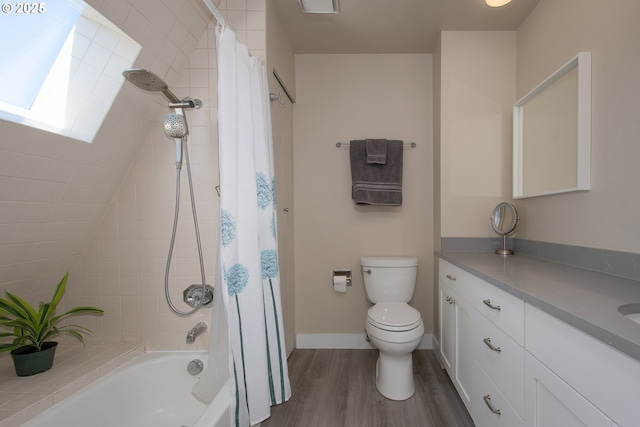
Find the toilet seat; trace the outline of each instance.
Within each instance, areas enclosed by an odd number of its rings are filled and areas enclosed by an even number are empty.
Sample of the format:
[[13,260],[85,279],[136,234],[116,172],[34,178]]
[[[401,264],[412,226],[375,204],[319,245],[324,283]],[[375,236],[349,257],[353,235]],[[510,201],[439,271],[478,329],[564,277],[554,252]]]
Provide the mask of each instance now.
[[373,326],[382,330],[394,332],[403,332],[412,330],[420,326],[422,323],[420,312],[416,309],[405,303],[393,302],[381,302],[370,308],[367,313],[367,321]]

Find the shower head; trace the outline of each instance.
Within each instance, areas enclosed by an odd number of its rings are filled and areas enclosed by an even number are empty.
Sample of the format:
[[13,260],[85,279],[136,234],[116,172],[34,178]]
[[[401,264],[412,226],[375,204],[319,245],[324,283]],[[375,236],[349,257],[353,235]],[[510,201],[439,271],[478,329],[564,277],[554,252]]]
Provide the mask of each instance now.
[[188,134],[188,130],[187,123],[185,117],[181,114],[173,113],[166,115],[164,123],[164,130],[166,135],[170,138],[182,138]]
[[173,113],[166,115],[164,123],[164,130],[167,137],[173,138],[176,146],[176,168],[180,170],[182,163],[182,143],[183,139],[188,133],[188,129],[186,119],[182,114]]
[[162,92],[169,101],[173,103],[179,103],[181,102],[168,88],[167,84],[159,77],[153,73],[144,69],[128,69],[123,71],[123,76],[134,85],[143,90],[153,92]]

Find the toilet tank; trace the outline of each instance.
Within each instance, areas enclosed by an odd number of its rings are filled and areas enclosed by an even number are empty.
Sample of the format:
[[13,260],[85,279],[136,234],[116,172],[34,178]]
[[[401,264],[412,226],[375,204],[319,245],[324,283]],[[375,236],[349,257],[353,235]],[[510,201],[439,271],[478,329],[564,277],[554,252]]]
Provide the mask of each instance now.
[[417,258],[403,257],[362,257],[361,263],[364,279],[365,289],[369,300],[374,303],[383,302],[403,302],[408,303],[411,299],[414,292],[416,280],[418,262]]

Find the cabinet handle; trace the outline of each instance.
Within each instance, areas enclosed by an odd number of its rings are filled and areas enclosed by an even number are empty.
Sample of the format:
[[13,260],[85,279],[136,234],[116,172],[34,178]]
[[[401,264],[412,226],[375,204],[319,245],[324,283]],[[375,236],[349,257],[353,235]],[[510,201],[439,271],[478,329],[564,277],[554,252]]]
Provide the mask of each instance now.
[[497,352],[501,352],[501,348],[499,347],[495,347],[491,342],[490,336],[486,338],[484,338],[483,341],[490,349]]
[[491,308],[491,309],[500,311],[501,309],[501,307],[500,306],[496,306],[492,305],[490,299],[486,299],[482,302],[487,306]]
[[451,274],[447,274],[446,277],[451,280],[454,281],[456,281],[456,276],[455,276]]
[[494,407],[491,402],[491,399],[490,395],[487,395],[483,396],[485,403],[492,413],[498,414],[499,415],[501,414],[501,410]]

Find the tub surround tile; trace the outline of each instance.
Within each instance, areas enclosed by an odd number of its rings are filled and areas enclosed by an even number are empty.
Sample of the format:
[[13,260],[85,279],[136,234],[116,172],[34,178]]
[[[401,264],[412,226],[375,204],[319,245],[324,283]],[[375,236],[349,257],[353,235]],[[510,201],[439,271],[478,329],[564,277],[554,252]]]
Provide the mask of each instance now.
[[85,347],[78,343],[62,342],[57,349],[53,368],[46,372],[29,377],[17,377],[15,373],[11,358],[7,355],[0,360],[0,427],[20,426],[36,416],[144,352],[144,344],[133,342],[101,343],[89,344]]

